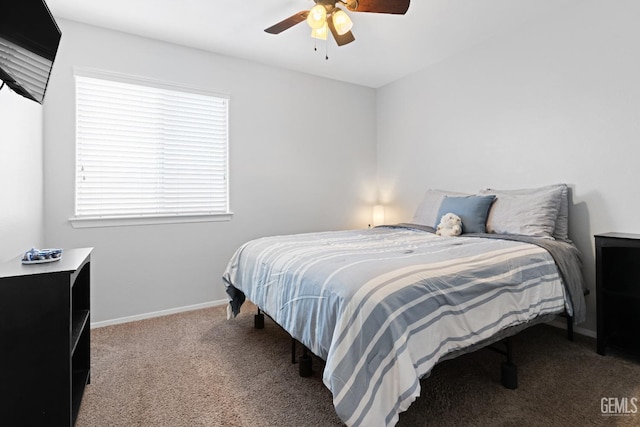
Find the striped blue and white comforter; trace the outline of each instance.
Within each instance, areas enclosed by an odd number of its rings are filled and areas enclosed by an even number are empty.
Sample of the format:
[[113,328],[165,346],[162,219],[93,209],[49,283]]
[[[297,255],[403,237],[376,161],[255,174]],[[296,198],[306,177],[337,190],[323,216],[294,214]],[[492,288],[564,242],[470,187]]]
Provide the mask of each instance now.
[[336,411],[345,424],[366,426],[393,425],[420,393],[419,379],[430,371],[439,360],[451,353],[488,339],[506,328],[531,321],[539,316],[562,312],[569,303],[555,261],[546,250],[532,244],[515,241],[462,236],[449,238],[410,228],[383,227],[373,229],[277,236],[253,240],[240,247],[231,259],[223,277],[228,293],[237,297],[241,292],[269,315],[289,333],[326,361],[323,381],[332,393]]

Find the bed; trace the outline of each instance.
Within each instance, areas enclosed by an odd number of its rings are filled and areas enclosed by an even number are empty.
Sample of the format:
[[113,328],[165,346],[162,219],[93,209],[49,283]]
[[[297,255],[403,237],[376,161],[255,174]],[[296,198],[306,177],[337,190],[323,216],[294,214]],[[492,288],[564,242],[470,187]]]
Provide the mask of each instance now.
[[[499,219],[503,209],[513,209],[512,198],[520,199],[520,205],[527,206],[520,193],[501,193],[495,190],[475,195],[452,195],[441,192],[439,200],[430,189],[425,197],[434,199],[420,205],[411,223],[382,226],[369,229],[322,232],[259,238],[241,245],[231,259],[222,278],[230,300],[229,310],[237,314],[246,297],[314,354],[326,361],[322,380],[331,392],[336,413],[349,426],[394,425],[400,416],[420,394],[420,381],[439,362],[487,345],[542,321],[548,321],[558,314],[567,314],[577,323],[584,319],[583,285],[579,252],[569,240],[555,236],[562,197],[561,191],[551,224],[547,235],[534,235],[540,230],[529,230],[528,234],[495,233],[504,222]],[[441,217],[443,206],[447,212],[456,209],[467,226],[464,234],[456,237],[443,237],[435,234],[435,218]],[[473,229],[475,211],[461,208],[454,199],[482,200],[487,209],[480,216],[481,229]]]

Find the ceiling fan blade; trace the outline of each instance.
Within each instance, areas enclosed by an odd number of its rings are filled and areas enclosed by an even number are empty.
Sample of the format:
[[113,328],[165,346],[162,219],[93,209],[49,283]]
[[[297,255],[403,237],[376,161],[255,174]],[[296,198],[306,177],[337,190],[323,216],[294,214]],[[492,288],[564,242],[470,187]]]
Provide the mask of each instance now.
[[327,24],[338,46],[342,46],[352,42],[356,39],[350,31],[342,35],[338,34],[338,33],[333,22],[333,16],[330,16],[327,20]]
[[309,13],[308,9],[307,11],[302,11],[285,19],[270,27],[264,30],[266,32],[272,34],[278,34],[285,30],[286,30],[301,22],[305,21]]
[[409,8],[410,0],[346,0],[347,8],[352,11],[357,12],[387,13],[388,14],[405,14]]

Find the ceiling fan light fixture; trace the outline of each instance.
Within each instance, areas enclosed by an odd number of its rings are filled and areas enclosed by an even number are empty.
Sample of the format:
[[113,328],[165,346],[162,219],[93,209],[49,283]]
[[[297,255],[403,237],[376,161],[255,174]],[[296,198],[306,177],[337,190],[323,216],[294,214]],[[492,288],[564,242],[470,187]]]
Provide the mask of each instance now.
[[326,33],[330,32],[338,46],[344,46],[356,40],[351,31],[353,24],[350,17],[343,8],[347,8],[351,12],[405,15],[409,7],[411,0],[313,0],[316,5],[309,10],[303,10],[265,29],[265,33],[278,34],[304,21],[314,30],[321,30],[312,32],[312,37],[324,39]]
[[332,20],[336,31],[339,35],[343,35],[350,31],[353,27],[353,23],[349,16],[342,10],[338,8],[332,15]]
[[328,24],[325,22],[323,26],[317,29],[312,29],[311,36],[313,38],[324,40],[327,40],[328,34]]
[[326,23],[327,13],[326,8],[322,5],[318,4],[312,8],[309,13],[307,17],[307,22],[312,29],[316,30],[322,28]]

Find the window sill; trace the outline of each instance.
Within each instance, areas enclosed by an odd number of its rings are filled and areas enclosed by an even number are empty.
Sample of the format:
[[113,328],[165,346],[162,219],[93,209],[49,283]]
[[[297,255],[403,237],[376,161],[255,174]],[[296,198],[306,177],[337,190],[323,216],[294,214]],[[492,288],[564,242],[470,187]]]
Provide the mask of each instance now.
[[90,228],[105,227],[128,226],[167,224],[210,222],[230,221],[234,213],[231,212],[223,214],[189,215],[157,216],[116,217],[76,217],[68,218],[74,228]]

